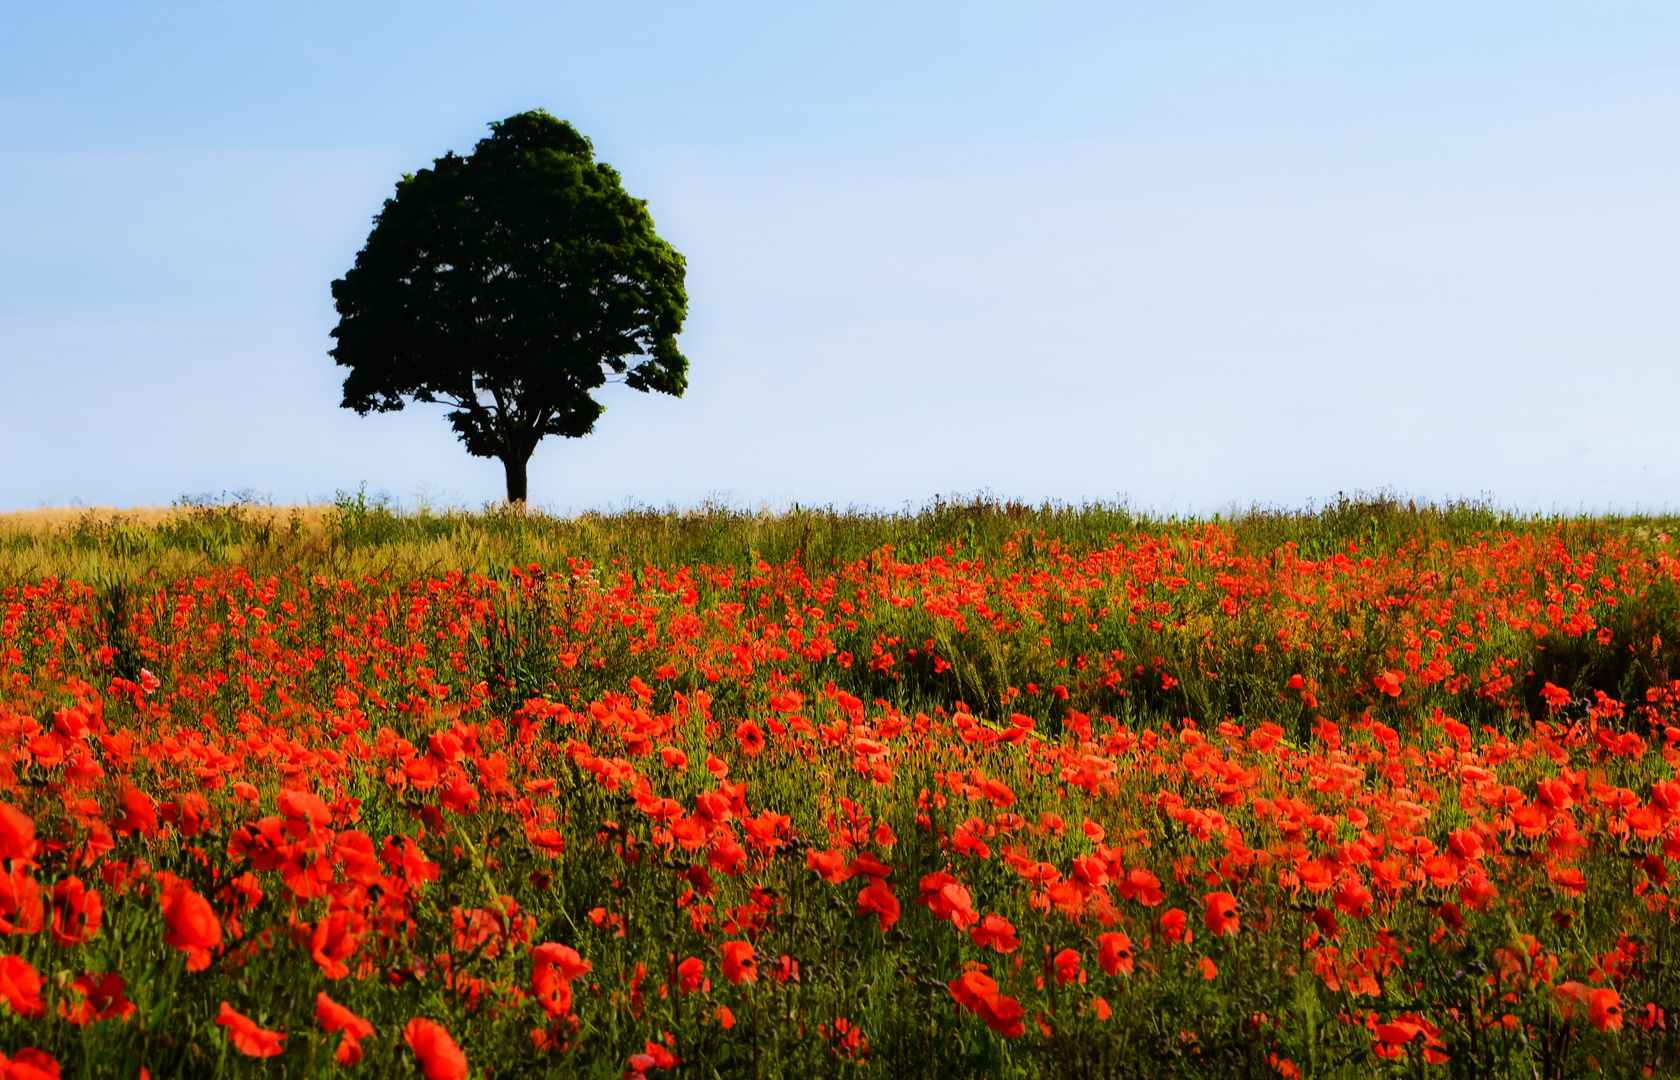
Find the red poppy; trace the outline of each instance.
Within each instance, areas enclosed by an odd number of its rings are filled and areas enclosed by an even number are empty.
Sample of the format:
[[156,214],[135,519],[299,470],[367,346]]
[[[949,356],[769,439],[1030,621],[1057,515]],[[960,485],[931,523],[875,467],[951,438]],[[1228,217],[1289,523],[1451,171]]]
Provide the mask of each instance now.
[[967,889],[962,886],[949,873],[937,872],[923,877],[919,886],[920,894],[916,903],[926,907],[936,918],[950,922],[961,930],[978,921],[979,917],[972,904],[972,899]]
[[1156,906],[1163,902],[1165,894],[1161,887],[1161,882],[1157,876],[1143,868],[1133,868],[1119,881],[1117,886],[1120,897],[1125,900],[1134,900],[1148,907]]
[[1169,942],[1189,944],[1193,939],[1193,933],[1186,928],[1187,916],[1182,910],[1175,908],[1165,913],[1161,918],[1160,925],[1163,935]]
[[343,961],[355,954],[360,945],[366,930],[366,920],[354,911],[341,908],[332,911],[317,923],[311,935],[311,955],[328,979],[342,979],[350,973],[349,967]]
[[162,896],[162,907],[167,929],[164,942],[188,954],[188,971],[201,971],[209,966],[211,959],[210,950],[222,945],[222,927],[209,902],[184,881],[177,880],[170,883]]
[[282,815],[289,820],[311,828],[330,826],[333,820],[331,808],[317,795],[309,791],[287,788],[278,794],[277,805]]
[[71,1010],[63,1000],[58,1003],[60,1016],[77,1027],[112,1018],[126,1019],[136,1011],[136,1006],[125,997],[126,981],[117,974],[83,973],[69,984],[70,990],[83,999]]
[[806,866],[821,876],[830,884],[837,884],[852,878],[854,871],[846,859],[844,852],[837,849],[824,851],[812,849],[806,851]]
[[462,776],[452,775],[444,782],[440,794],[443,808],[455,814],[469,814],[477,811],[481,797],[480,792]]
[[9,1059],[4,1054],[0,1054],[0,1080],[60,1080],[61,1068],[57,1060],[44,1052],[32,1047],[21,1049]]
[[263,1029],[250,1019],[232,1009],[228,1002],[222,1001],[216,1023],[228,1029],[228,1037],[233,1046],[244,1055],[261,1058],[273,1057],[282,1053],[286,1034]]
[[644,1074],[653,1069],[669,1069],[674,1068],[681,1063],[680,1059],[661,1044],[648,1040],[642,1052],[630,1055],[628,1063],[632,1075]]
[[0,1000],[7,1002],[13,1012],[28,1018],[36,1018],[45,1014],[46,1006],[40,995],[42,984],[39,973],[21,956],[9,955],[0,958]]
[[681,992],[687,994],[701,990],[705,982],[705,964],[696,957],[689,957],[681,962],[677,967],[678,986]]
[[900,903],[883,881],[872,880],[870,884],[860,891],[857,898],[857,910],[859,914],[873,913],[878,916],[880,930],[885,933],[900,917]]
[[1373,1029],[1373,1049],[1379,1056],[1392,1060],[1397,1060],[1404,1056],[1404,1047],[1423,1032],[1422,1027],[1415,1023],[1398,1021],[1379,1024]]
[[121,790],[125,813],[111,822],[111,827],[118,835],[128,835],[136,832],[145,837],[155,836],[158,829],[158,814],[155,801],[147,794],[131,784],[125,784]]
[[0,801],[0,860],[29,860],[34,857],[36,845],[34,820],[11,804]]
[[404,1039],[418,1059],[423,1075],[429,1080],[465,1080],[469,1072],[467,1060],[444,1027],[430,1020],[417,1017],[409,1021],[404,1030]]
[[992,1030],[1009,1038],[1019,1037],[1024,1031],[1024,1010],[1015,1000],[999,994],[996,981],[977,970],[970,970],[949,984],[950,991],[959,1004],[978,1015]]
[[95,890],[87,889],[80,877],[67,877],[52,887],[52,939],[68,949],[99,936],[99,926],[104,918],[104,904]]
[[593,970],[593,966],[591,962],[582,958],[574,948],[558,943],[548,942],[532,949],[533,962],[539,967],[554,969],[559,976],[570,983]]
[[363,885],[377,884],[382,876],[382,870],[372,839],[364,833],[356,830],[344,830],[336,833],[333,839],[332,850],[333,858],[337,861],[345,879]]
[[1351,879],[1342,883],[1335,896],[1335,902],[1337,909],[1346,914],[1355,915],[1367,915],[1374,899],[1373,894],[1361,881]]
[[997,995],[999,989],[996,982],[981,970],[970,969],[957,979],[948,984],[953,997],[964,1007],[973,1011],[984,998]]
[[573,998],[570,983],[592,970],[592,963],[584,959],[574,948],[550,941],[531,950],[534,967],[531,988],[533,994],[546,1012],[557,1019],[567,1016],[572,1008]]
[[735,737],[740,745],[743,752],[750,756],[756,757],[765,747],[765,738],[760,728],[753,721],[742,721],[735,729]]
[[1058,985],[1063,985],[1076,981],[1083,981],[1084,974],[1081,968],[1081,959],[1078,952],[1069,948],[1065,948],[1056,954],[1053,960],[1053,964],[1055,975]]
[[1589,1020],[1597,1030],[1618,1032],[1622,1029],[1623,1017],[1619,992],[1609,988],[1598,988],[1591,992],[1588,1004],[1588,1012]]
[[1013,925],[1007,920],[998,915],[988,914],[979,923],[970,930],[970,938],[979,947],[990,947],[1000,954],[1010,954],[1018,948],[1020,943]]
[[724,943],[722,947],[724,976],[733,984],[739,985],[743,982],[752,982],[756,980],[757,971],[754,959],[755,948],[749,943],[744,941],[731,941]]
[[1548,872],[1551,883],[1567,896],[1578,897],[1585,891],[1587,884],[1586,880],[1580,869],[1573,867],[1561,869],[1554,869]]
[[1553,998],[1563,1019],[1567,1021],[1573,1021],[1586,1014],[1591,998],[1591,988],[1578,981],[1570,980],[1553,987]]
[[988,1028],[997,1033],[1011,1039],[1020,1037],[1025,1031],[1023,1020],[1025,1013],[1024,1008],[1014,999],[1003,995],[999,995],[982,1002],[976,1011]]
[[1099,936],[1099,966],[1110,976],[1133,973],[1134,967],[1131,941],[1126,934],[1118,932],[1106,932]]
[[1204,924],[1213,935],[1236,935],[1240,928],[1240,922],[1237,912],[1237,902],[1234,896],[1227,892],[1212,892],[1204,896]]
[[686,754],[681,750],[674,747],[666,747],[661,750],[661,758],[663,763],[667,768],[676,769],[681,769],[686,767],[688,759]]
[[330,1034],[342,1031],[344,1035],[334,1056],[340,1065],[352,1065],[361,1061],[363,1056],[360,1041],[373,1035],[374,1029],[370,1022],[357,1016],[347,1008],[332,1000],[323,990],[317,994],[316,1016],[323,1030]]
[[33,864],[22,859],[11,862],[9,871],[0,862],[0,934],[35,934],[42,928],[44,916],[40,886],[30,875],[29,869]]

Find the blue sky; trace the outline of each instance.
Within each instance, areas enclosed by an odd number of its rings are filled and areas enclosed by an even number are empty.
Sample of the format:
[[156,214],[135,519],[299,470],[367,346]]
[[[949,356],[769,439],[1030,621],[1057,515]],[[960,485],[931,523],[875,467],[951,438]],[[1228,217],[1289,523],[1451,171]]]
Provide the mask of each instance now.
[[0,18],[0,507],[131,505],[241,489],[295,503],[366,485],[404,501],[477,506],[501,494],[501,466],[465,455],[435,406],[364,419],[340,408],[329,282],[347,269],[398,176],[482,138],[487,121],[539,106],[576,123],[689,261],[691,391],[680,401],[613,388],[594,436],[544,442],[531,463],[532,500],[559,512],[637,504],[916,505],[936,494],[1128,501],[1160,512],[1204,512],[1257,502],[1291,506],[1384,487],[1417,498],[1481,497],[1528,510],[1680,508],[1680,8],[1664,3],[1156,4],[314,3],[56,4],[9,0]]

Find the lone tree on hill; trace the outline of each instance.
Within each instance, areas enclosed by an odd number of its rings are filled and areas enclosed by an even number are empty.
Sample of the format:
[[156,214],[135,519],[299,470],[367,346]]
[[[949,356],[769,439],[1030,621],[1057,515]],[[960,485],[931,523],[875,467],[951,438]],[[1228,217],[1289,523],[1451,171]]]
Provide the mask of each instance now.
[[378,216],[353,268],[331,286],[340,319],[331,356],[348,369],[342,406],[361,413],[402,410],[407,400],[453,405],[447,417],[470,454],[503,462],[509,502],[526,500],[528,460],[544,436],[580,437],[589,434],[604,407],[590,396],[612,373],[633,389],[682,396],[688,363],[675,344],[686,314],[685,259],[657,235],[644,201],[627,195],[614,168],[594,160],[592,144],[569,124],[539,110],[490,124],[492,132],[465,158],[449,153],[418,173],[404,176]]

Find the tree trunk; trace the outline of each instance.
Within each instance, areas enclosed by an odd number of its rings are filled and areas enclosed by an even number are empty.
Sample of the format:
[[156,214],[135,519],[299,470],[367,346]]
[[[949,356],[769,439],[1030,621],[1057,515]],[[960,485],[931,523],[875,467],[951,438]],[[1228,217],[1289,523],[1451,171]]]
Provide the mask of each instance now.
[[523,504],[527,498],[527,468],[529,456],[512,453],[502,457],[506,476],[507,500],[509,504]]

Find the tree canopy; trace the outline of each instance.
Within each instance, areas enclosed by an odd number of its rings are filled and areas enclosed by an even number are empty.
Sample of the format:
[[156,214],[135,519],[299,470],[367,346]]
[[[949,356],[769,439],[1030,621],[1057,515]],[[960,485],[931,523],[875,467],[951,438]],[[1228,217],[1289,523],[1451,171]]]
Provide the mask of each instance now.
[[401,410],[409,400],[452,405],[447,418],[470,454],[503,461],[509,502],[525,500],[527,463],[544,436],[580,437],[590,433],[604,408],[592,395],[613,375],[633,389],[681,396],[687,385],[687,360],[675,345],[686,315],[685,260],[657,235],[645,202],[628,195],[616,170],[594,159],[593,145],[568,123],[539,110],[503,119],[466,157],[447,152],[428,169],[403,177],[381,211],[352,269],[331,285],[339,317],[332,357],[347,368],[342,406],[362,414]]

